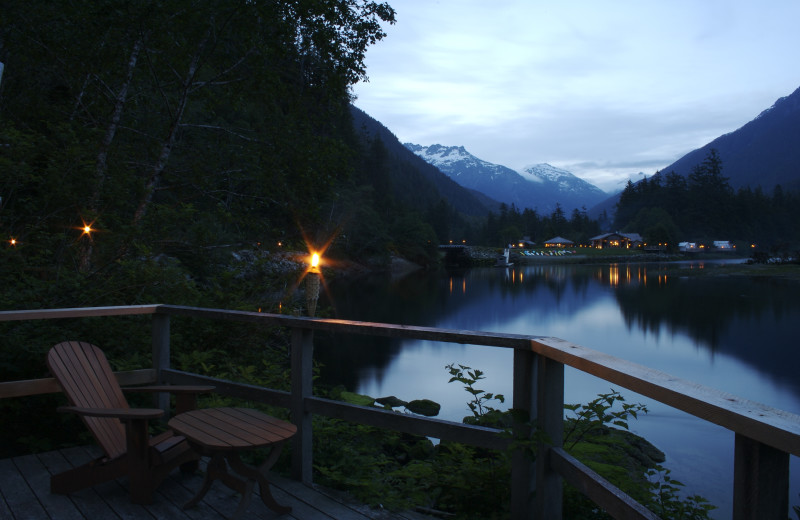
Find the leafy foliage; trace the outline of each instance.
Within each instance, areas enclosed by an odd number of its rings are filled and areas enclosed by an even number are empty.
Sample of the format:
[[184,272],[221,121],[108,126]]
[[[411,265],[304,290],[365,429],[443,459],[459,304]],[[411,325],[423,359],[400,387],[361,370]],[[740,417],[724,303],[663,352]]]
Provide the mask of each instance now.
[[[586,404],[565,404],[564,408],[575,413],[575,417],[568,420],[569,427],[565,430],[564,443],[567,449],[572,448],[589,434],[610,425],[629,430],[628,422],[629,418],[638,418],[638,413],[647,413],[647,407],[641,403],[636,404],[624,403],[625,399],[618,391],[612,389],[609,393],[597,395],[598,397]],[[613,410],[616,402],[622,403],[622,410]]]
[[650,490],[652,497],[649,504],[650,509],[663,518],[668,518],[678,520],[701,520],[710,518],[709,514],[715,507],[704,498],[698,495],[693,495],[683,498],[679,496],[684,484],[670,476],[670,470],[664,468],[659,465],[647,471],[650,484]]
[[485,421],[491,417],[495,417],[499,416],[501,411],[487,404],[492,401],[502,403],[506,400],[503,395],[490,393],[480,389],[475,388],[475,384],[479,381],[485,378],[484,374],[481,370],[462,365],[449,364],[446,367],[451,376],[449,383],[456,381],[465,385],[465,390],[472,395],[472,399],[467,404],[473,414],[473,417],[465,419],[465,422],[474,422],[481,419]]
[[[664,518],[675,519],[707,519],[714,506],[698,494],[683,498],[680,494],[683,484],[669,476],[669,470],[655,463],[662,455],[644,440],[629,433],[629,420],[638,418],[639,413],[647,413],[646,405],[627,403],[618,391],[612,389],[609,393],[599,395],[589,403],[565,405],[565,410],[573,412],[574,416],[565,421],[564,445],[566,449],[613,483]],[[502,402],[502,396],[491,394],[475,387],[475,383],[486,377],[482,371],[462,365],[450,364],[446,368],[451,375],[450,382],[459,381],[473,398],[467,403],[474,416],[464,418],[465,422],[504,428],[512,434],[508,426],[521,419],[518,411],[502,412],[486,403],[495,400]],[[565,518],[604,519],[609,517],[569,485],[565,491],[564,508]],[[534,431],[532,437],[512,443],[512,449],[524,449],[534,458],[538,444],[547,441],[526,418],[522,418]]]

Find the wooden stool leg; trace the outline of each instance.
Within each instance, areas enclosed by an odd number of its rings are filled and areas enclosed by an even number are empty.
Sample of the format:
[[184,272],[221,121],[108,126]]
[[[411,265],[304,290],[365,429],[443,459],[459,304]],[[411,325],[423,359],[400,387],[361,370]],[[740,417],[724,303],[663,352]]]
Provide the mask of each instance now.
[[213,481],[217,478],[220,473],[227,473],[226,464],[221,455],[217,454],[213,454],[210,458],[206,469],[206,473],[201,488],[196,495],[182,506],[185,509],[192,507],[198,503],[203,498],[210,488]]
[[236,511],[229,518],[229,520],[238,520],[245,513],[251,502],[254,484],[253,480],[249,480],[243,481],[244,486],[244,490],[242,493],[242,497]]
[[228,461],[232,469],[241,476],[246,477],[249,481],[258,483],[262,501],[268,508],[280,514],[286,514],[291,512],[291,506],[284,506],[278,503],[272,495],[266,475],[266,471],[274,465],[280,454],[280,449],[283,443],[276,443],[272,448],[272,450],[267,458],[258,469],[246,465],[241,461],[236,452],[232,452],[228,453]]

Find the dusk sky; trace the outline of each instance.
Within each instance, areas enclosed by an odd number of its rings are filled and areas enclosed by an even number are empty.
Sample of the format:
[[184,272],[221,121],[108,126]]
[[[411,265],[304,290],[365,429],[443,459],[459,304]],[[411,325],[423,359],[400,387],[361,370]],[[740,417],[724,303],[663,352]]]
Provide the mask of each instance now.
[[388,37],[367,50],[368,82],[355,85],[356,105],[389,128],[401,141],[419,144],[461,145],[481,159],[518,170],[527,165],[545,162],[568,170],[607,191],[622,188],[626,180],[642,172],[648,176],[717,137],[735,130],[800,86],[800,68],[797,53],[800,48],[800,0],[673,0],[669,1],[625,0],[557,2],[550,0],[388,0],[397,12],[397,24],[386,27]]

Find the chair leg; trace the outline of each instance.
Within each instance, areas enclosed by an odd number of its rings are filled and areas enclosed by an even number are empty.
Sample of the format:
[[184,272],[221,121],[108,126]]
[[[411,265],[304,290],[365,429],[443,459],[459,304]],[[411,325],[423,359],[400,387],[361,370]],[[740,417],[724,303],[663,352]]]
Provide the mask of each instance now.
[[149,452],[149,439],[148,424],[146,420],[130,420],[126,423],[127,454],[129,485],[129,491],[131,502],[138,504],[151,504],[153,492],[157,484],[150,473]]

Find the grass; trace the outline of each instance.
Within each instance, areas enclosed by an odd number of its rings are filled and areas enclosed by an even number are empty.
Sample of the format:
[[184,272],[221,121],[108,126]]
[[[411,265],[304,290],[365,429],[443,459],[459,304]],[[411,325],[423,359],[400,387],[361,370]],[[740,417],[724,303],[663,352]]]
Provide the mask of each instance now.
[[703,269],[681,270],[682,275],[691,276],[740,276],[764,278],[769,277],[796,281],[800,281],[800,264],[783,263],[785,264],[724,264],[708,265]]

